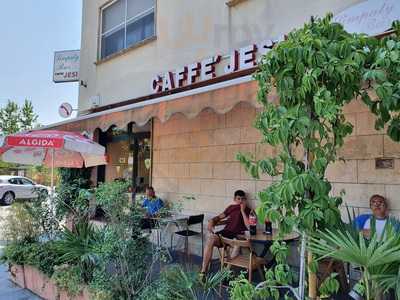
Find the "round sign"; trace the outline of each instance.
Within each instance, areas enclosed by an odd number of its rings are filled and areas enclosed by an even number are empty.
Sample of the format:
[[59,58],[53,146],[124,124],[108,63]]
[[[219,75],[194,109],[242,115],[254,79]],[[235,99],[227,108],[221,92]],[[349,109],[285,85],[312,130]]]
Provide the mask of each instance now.
[[72,113],[73,109],[71,105],[72,104],[66,103],[62,103],[59,108],[59,115],[64,118],[70,117]]

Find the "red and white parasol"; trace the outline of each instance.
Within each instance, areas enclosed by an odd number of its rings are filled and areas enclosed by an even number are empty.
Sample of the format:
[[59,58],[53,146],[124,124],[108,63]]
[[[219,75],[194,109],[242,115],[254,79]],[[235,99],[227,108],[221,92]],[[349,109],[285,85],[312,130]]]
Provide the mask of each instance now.
[[2,147],[0,147],[0,152],[2,160],[6,162],[31,165],[44,165],[52,168],[52,188],[53,186],[53,169],[56,167],[77,168],[88,167],[106,164],[105,153],[105,148],[80,133],[51,130],[34,131],[9,135],[5,137]]

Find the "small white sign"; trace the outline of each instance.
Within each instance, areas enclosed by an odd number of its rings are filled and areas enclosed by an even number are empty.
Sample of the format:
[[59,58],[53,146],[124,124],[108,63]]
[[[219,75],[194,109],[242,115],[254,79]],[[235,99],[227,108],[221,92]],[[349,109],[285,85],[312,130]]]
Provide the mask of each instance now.
[[367,0],[369,1],[364,1],[356,5],[350,7],[337,15],[333,19],[334,21],[340,23],[344,26],[345,30],[351,33],[364,33],[368,35],[375,35],[380,34],[390,29],[393,21],[400,19],[400,0]]
[[58,111],[60,116],[64,118],[67,118],[71,116],[73,109],[71,104],[65,102],[61,104]]
[[62,82],[70,82],[79,81],[79,74],[80,54],[80,50],[72,50],[68,51],[63,51],[55,52],[54,57],[53,82],[57,83]]

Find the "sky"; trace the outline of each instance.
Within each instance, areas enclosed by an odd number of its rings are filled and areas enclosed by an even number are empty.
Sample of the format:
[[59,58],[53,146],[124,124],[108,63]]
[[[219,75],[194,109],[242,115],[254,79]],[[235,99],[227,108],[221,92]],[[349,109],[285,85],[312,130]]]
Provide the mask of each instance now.
[[61,103],[68,102],[72,104],[73,108],[77,108],[78,94],[78,83],[53,83],[52,78],[54,51],[80,49],[81,30],[82,0],[14,0],[10,1],[2,1],[0,12],[0,106],[2,107],[6,104],[8,99],[13,100],[20,104],[27,99],[32,101],[35,111],[39,116],[39,123],[45,125],[64,120],[58,114],[58,108]]

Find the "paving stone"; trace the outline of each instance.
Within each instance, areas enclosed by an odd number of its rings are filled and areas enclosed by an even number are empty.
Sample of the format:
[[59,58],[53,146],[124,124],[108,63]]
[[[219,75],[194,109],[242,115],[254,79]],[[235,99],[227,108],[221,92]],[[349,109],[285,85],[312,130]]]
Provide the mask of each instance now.
[[4,265],[0,265],[0,300],[40,300],[41,298],[35,295],[29,291],[25,289],[23,289],[12,282],[10,281],[8,272],[6,271],[8,270],[7,266],[3,264]]
[[41,298],[33,294],[26,290],[20,290],[18,291],[14,291],[2,293],[4,292],[0,291],[0,300],[41,300]]
[[12,282],[7,278],[5,278],[0,280],[0,295],[4,293],[5,293],[22,290],[23,289]]

